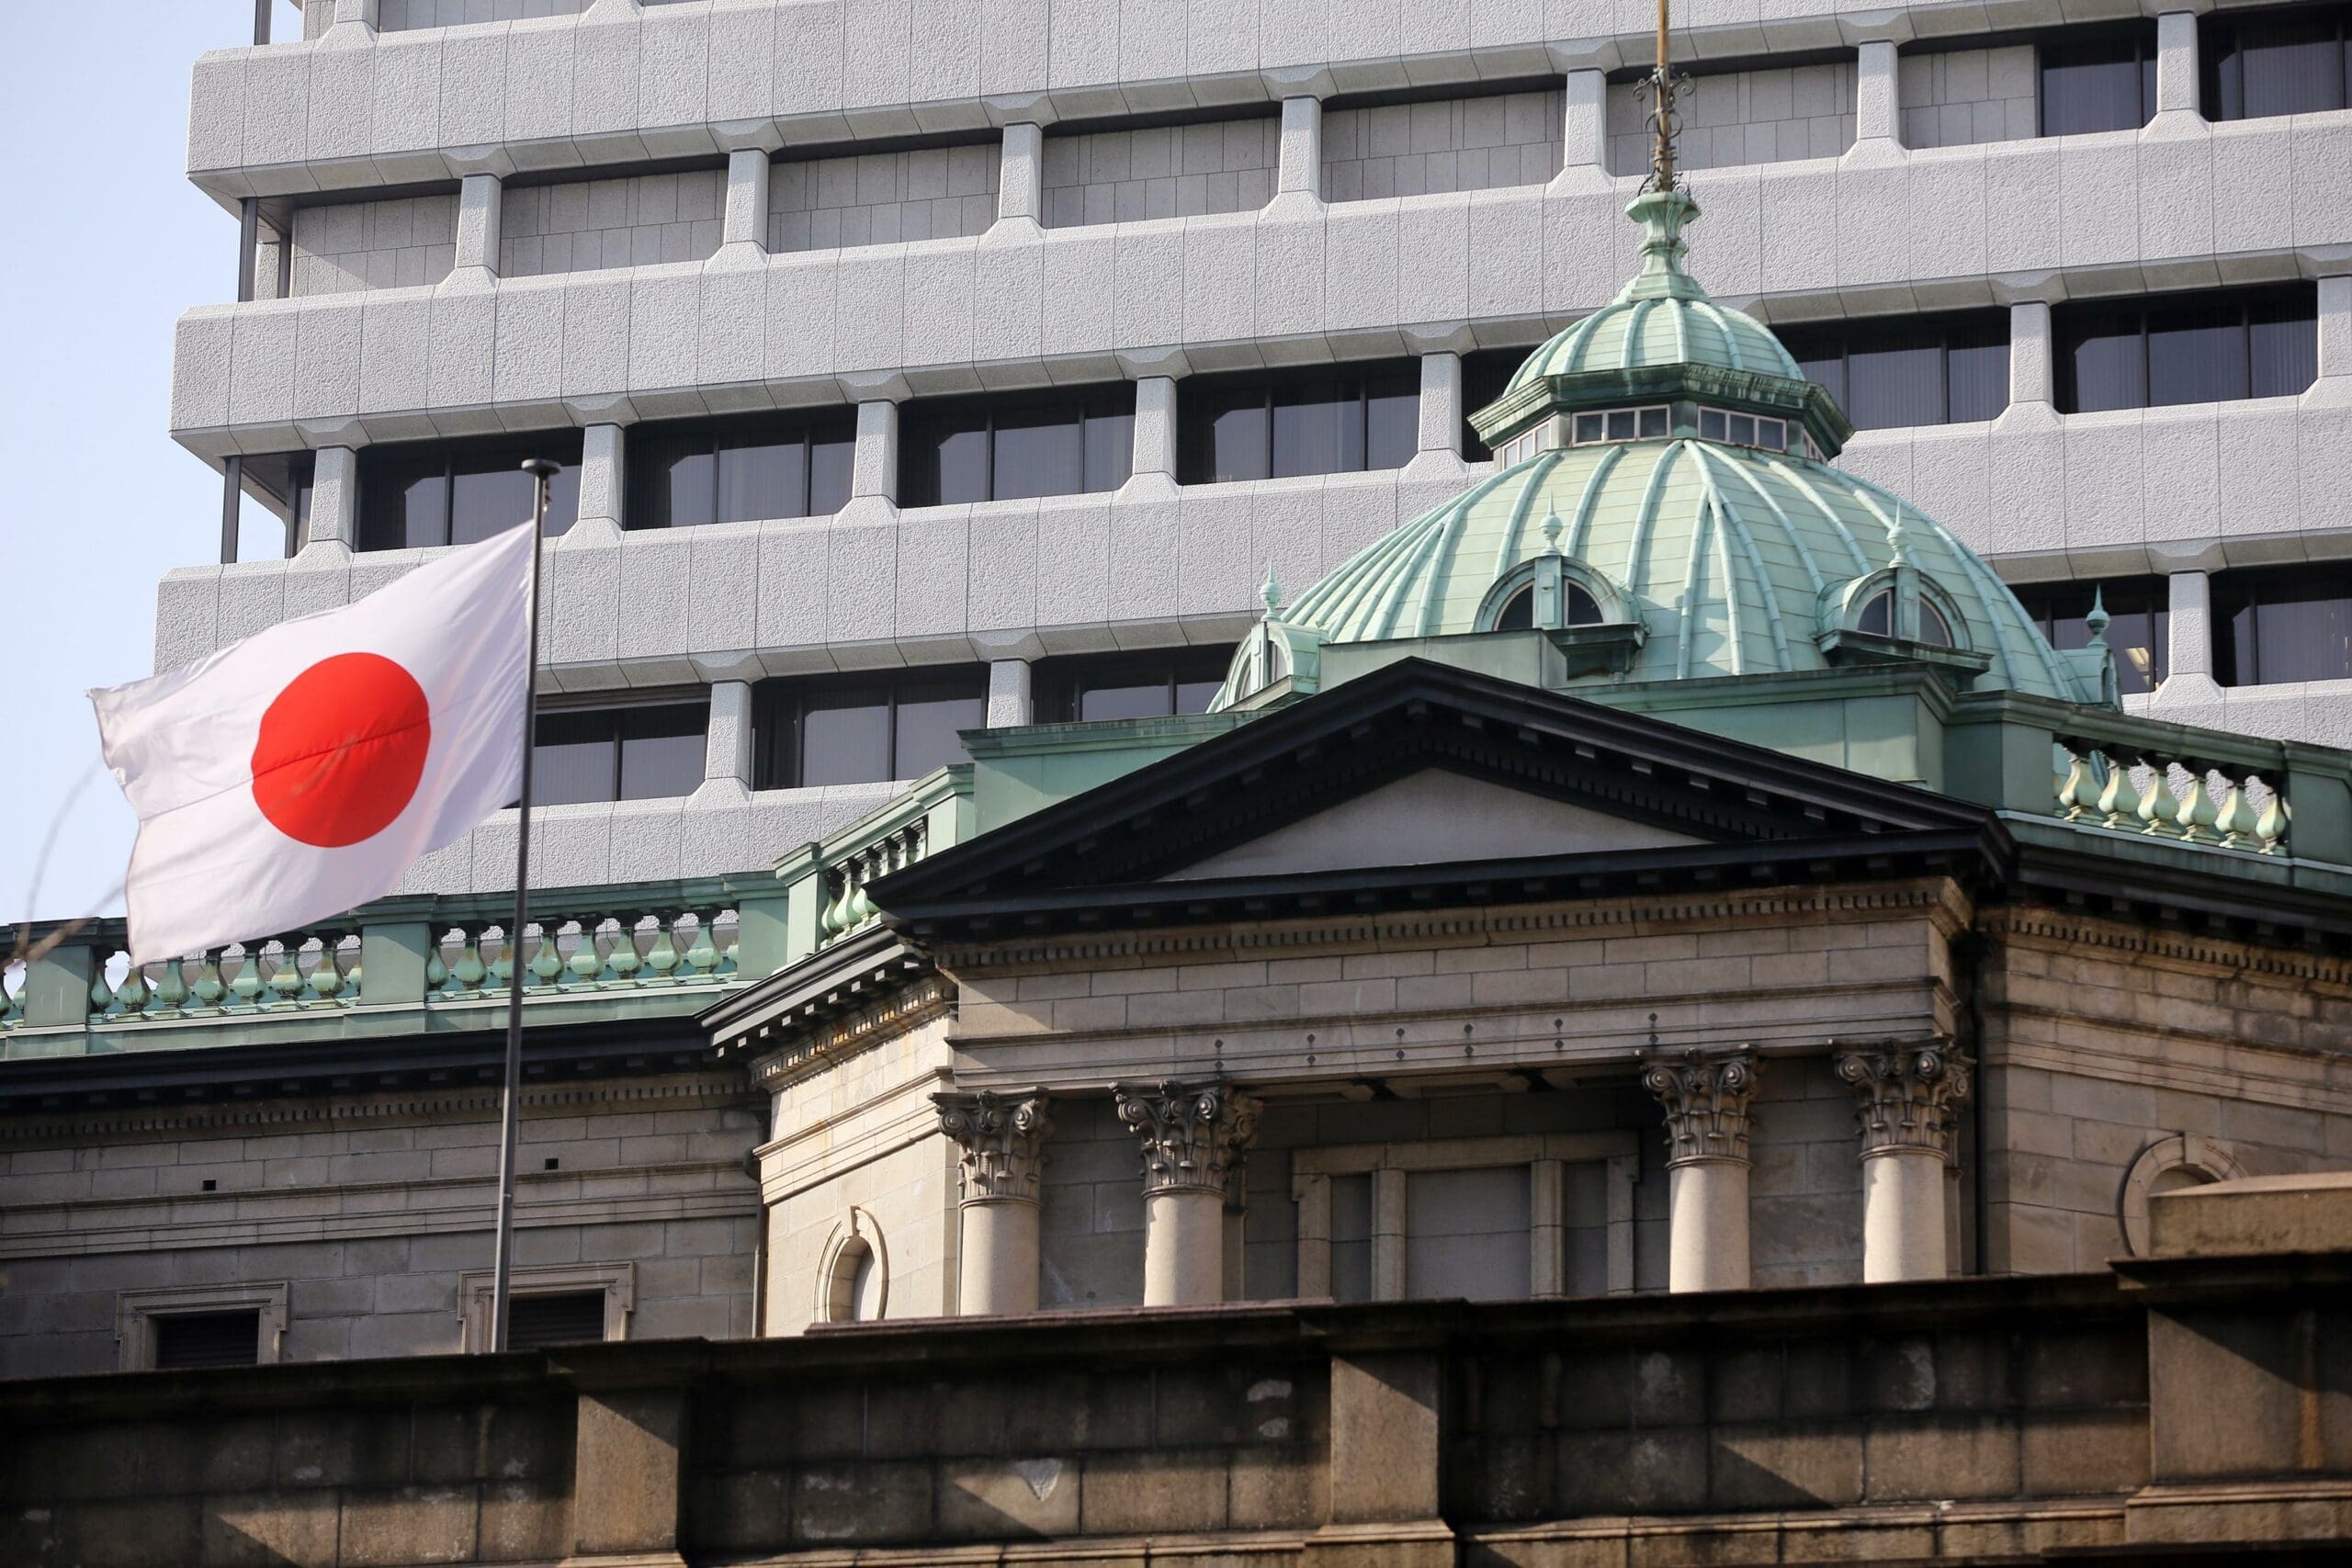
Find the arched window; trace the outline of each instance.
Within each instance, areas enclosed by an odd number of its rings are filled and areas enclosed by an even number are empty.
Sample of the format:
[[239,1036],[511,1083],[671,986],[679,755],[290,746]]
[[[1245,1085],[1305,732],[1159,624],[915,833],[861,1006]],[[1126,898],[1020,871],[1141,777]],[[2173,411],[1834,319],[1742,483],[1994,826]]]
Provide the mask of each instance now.
[[1880,592],[1864,605],[1855,623],[1855,629],[1865,634],[1884,637],[1894,636],[1894,592],[1890,588]]
[[871,1216],[861,1209],[853,1209],[846,1223],[836,1230],[823,1257],[818,1285],[818,1317],[825,1323],[879,1322],[886,1314],[888,1278],[888,1257]]
[[[1565,581],[1562,585],[1566,600],[1565,626],[1600,625],[1604,619],[1597,599],[1589,590],[1573,581]],[[1491,629],[1499,632],[1529,630],[1534,627],[1534,592],[1532,584],[1520,590],[1508,600],[1498,615]]]
[[1924,645],[1946,648],[1955,648],[1956,641],[1947,619],[1931,600],[1923,595],[1919,602],[1919,632],[1917,640]]

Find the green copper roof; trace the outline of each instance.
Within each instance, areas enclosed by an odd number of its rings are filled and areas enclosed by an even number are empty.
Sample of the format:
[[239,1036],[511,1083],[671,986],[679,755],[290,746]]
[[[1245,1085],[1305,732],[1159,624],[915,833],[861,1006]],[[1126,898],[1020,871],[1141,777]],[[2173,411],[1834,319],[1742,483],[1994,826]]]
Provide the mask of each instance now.
[[1365,549],[1280,612],[1282,625],[1314,631],[1325,644],[1476,633],[1494,586],[1548,551],[1544,523],[1560,518],[1559,548],[1572,572],[1616,600],[1614,618],[1640,622],[1647,636],[1619,679],[1662,680],[1824,669],[1834,661],[1816,643],[1825,596],[1887,568],[1895,556],[1898,515],[1902,553],[1965,624],[1955,628],[1963,646],[1992,660],[1977,684],[2073,701],[2096,701],[1988,567],[1946,530],[1877,486],[1803,457],[1680,438],[1546,451],[1491,477]]
[[1770,331],[1743,312],[1717,305],[1681,266],[1683,224],[1699,214],[1696,202],[1679,191],[1645,193],[1627,209],[1646,227],[1642,268],[1612,302],[1554,336],[1526,358],[1506,389],[1512,392],[1543,378],[1595,371],[1691,364],[1804,381],[1804,373]]
[[[1680,265],[1682,226],[1698,209],[1685,192],[1642,195],[1627,211],[1647,230],[1642,270],[1614,302],[1538,349],[1476,423],[1488,438],[1525,433],[1515,462],[1367,548],[1280,611],[1270,597],[1266,631],[1244,643],[1216,707],[1232,705],[1286,674],[1303,689],[1321,645],[1492,632],[1522,585],[1533,595],[1532,626],[1555,629],[1585,650],[1571,661],[1570,684],[1727,677],[1826,669],[1860,660],[1910,659],[1946,663],[1964,684],[2088,704],[2106,701],[2103,654],[2058,654],[1989,568],[1948,531],[1885,491],[1828,465],[1849,426],[1766,329],[1742,313],[1715,306]],[[1570,415],[1634,404],[1668,407],[1646,438],[1568,445]],[[1727,424],[1724,409],[1787,420],[1788,439],[1763,439],[1745,418]]]

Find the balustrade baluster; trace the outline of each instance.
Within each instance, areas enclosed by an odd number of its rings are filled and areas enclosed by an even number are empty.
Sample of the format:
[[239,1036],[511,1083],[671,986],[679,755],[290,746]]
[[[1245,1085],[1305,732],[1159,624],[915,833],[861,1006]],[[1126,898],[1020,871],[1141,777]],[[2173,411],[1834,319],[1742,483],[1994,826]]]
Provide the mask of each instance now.
[[2256,814],[2246,795],[2245,785],[2247,775],[2234,770],[2222,770],[2228,789],[2216,812],[2213,826],[2222,848],[2243,850],[2255,848],[2254,832]]
[[682,965],[684,978],[699,979],[711,977],[718,963],[718,955],[712,937],[710,919],[697,911],[695,940],[685,954]]
[[615,917],[617,924],[613,945],[609,953],[605,968],[615,984],[625,987],[635,987],[642,966],[642,959],[638,950],[637,939],[639,924],[645,918],[640,911],[622,911]]
[[306,1004],[332,1005],[343,989],[343,978],[338,960],[342,933],[331,930],[320,932],[321,948],[318,958],[308,978],[303,999]]
[[650,979],[643,983],[659,984],[672,983],[682,958],[674,943],[674,928],[682,911],[674,909],[655,910],[655,932],[644,960],[644,966],[650,973]]
[[2169,760],[2151,754],[2143,754],[2142,759],[2152,771],[2149,787],[2142,796],[2137,815],[2143,834],[2150,836],[2175,836],[2177,832],[2178,802],[2172,795],[2169,784]]
[[205,1014],[213,1014],[222,1010],[228,993],[220,973],[220,950],[207,950],[199,958],[198,975],[192,993],[196,1007],[192,1010]]
[[88,995],[90,1015],[94,1017],[105,1017],[110,1012],[114,1000],[114,987],[105,976],[105,964],[101,962],[94,977]]
[[177,1017],[184,1014],[188,995],[183,967],[184,959],[175,957],[165,962],[157,977],[153,997],[154,1010],[164,1016]]
[[545,988],[554,986],[565,970],[560,948],[560,922],[545,919],[537,925],[537,942],[529,964],[526,986],[526,991]]
[[2208,788],[2209,765],[2194,759],[2184,760],[2183,766],[2188,780],[2188,788],[2180,798],[2176,818],[2180,836],[2186,843],[2212,844],[2220,840],[2215,829],[2219,813]]
[[261,943],[255,942],[236,944],[238,955],[236,974],[229,982],[230,994],[234,999],[230,1005],[231,1010],[242,1012],[258,1010],[264,982],[259,962]]
[[2065,820],[2077,821],[2093,815],[2092,802],[2097,798],[2092,768],[2088,758],[2071,742],[2061,741],[2068,759],[2067,772],[2055,781],[2058,812]]
[[2097,801],[2103,825],[2109,829],[2122,830],[2136,826],[2139,797],[2130,780],[2128,769],[2114,752],[2102,752],[2109,774]]
[[115,987],[114,999],[121,1016],[131,1016],[145,1013],[151,995],[143,966],[132,962],[128,966],[122,982]]
[[2269,798],[2255,824],[2255,835],[2259,843],[2258,852],[2267,855],[2288,853],[2287,842],[2291,822],[2291,810],[2281,789],[2274,784],[2269,791]]
[[469,997],[479,995],[488,973],[481,953],[481,928],[470,922],[460,929],[461,946],[456,964],[452,967],[451,977],[456,986],[458,995]]
[[436,927],[430,935],[424,974],[425,992],[428,998],[443,996],[450,981],[450,971],[445,956],[445,944],[448,932]]

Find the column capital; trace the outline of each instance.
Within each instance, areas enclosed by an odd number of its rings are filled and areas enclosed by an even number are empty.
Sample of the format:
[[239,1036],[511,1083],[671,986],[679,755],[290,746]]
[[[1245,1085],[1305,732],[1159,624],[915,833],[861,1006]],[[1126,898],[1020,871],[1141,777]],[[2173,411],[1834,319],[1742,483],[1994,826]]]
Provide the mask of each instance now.
[[1224,1198],[1236,1190],[1257,1126],[1261,1102],[1222,1080],[1186,1083],[1170,1080],[1153,1084],[1125,1083],[1114,1086],[1119,1119],[1139,1136],[1144,1163],[1146,1196],[1175,1192],[1202,1192]]
[[1643,1083],[1663,1104],[1670,1151],[1668,1168],[1690,1163],[1749,1160],[1749,1102],[1756,1087],[1758,1064],[1753,1048],[1744,1045],[1735,1049],[1710,1051],[1696,1047],[1679,1052],[1653,1053],[1645,1059]]
[[941,1131],[960,1145],[965,1202],[1012,1201],[1035,1205],[1041,1201],[1040,1175],[1046,1157],[1043,1149],[1053,1130],[1049,1113],[1050,1098],[1042,1090],[1007,1095],[987,1089],[975,1092],[938,1092],[931,1097],[938,1111]]
[[1959,1107],[1968,1100],[1973,1087],[1973,1068],[1965,1055],[1949,1043],[1930,1042],[1838,1049],[1834,1057],[1837,1075],[1855,1090],[1864,1159],[1880,1153],[1920,1151],[1949,1161]]

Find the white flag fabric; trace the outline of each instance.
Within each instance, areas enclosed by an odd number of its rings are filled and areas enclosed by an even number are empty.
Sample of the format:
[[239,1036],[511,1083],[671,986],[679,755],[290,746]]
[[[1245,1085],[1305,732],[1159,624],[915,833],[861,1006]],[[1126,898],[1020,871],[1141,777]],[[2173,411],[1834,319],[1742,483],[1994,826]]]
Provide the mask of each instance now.
[[106,761],[140,820],[126,886],[131,959],[141,964],[290,932],[390,892],[414,860],[458,839],[519,795],[533,553],[532,526],[528,524],[427,563],[359,602],[271,627],[187,667],[92,694]]

